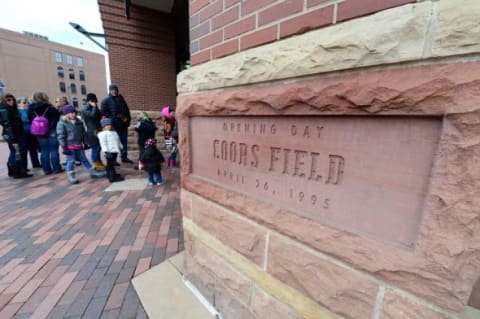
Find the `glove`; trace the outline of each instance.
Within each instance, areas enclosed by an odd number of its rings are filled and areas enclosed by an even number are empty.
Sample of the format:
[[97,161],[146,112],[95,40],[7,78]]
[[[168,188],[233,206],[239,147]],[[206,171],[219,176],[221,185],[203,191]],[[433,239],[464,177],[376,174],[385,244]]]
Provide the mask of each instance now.
[[83,150],[87,150],[91,148],[90,145],[89,145],[85,143],[83,145]]
[[65,155],[72,155],[72,151],[67,148],[67,146],[63,146],[62,149],[62,153]]

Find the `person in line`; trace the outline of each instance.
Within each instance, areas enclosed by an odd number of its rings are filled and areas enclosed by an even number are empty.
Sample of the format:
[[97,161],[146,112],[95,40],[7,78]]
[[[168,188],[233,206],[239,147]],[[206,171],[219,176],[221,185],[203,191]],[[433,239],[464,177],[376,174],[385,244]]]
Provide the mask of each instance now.
[[125,100],[121,94],[119,94],[118,85],[114,84],[109,84],[109,95],[104,98],[101,103],[101,115],[110,118],[115,129],[118,134],[123,147],[121,151],[121,159],[123,163],[134,163],[128,157],[128,128],[131,123],[131,117],[129,108]]
[[[28,157],[30,154],[30,161],[33,168],[39,168],[41,167],[38,155],[38,151],[40,148],[37,138],[31,134],[30,130],[31,124],[28,115],[28,108],[29,102],[27,98],[22,97],[17,99],[18,109],[20,113],[23,125],[24,132],[26,137],[26,142],[27,152],[25,156]],[[24,160],[26,164],[28,161],[26,157]]]
[[62,110],[65,105],[69,104],[68,98],[65,96],[60,96],[62,97],[57,97],[55,101],[55,106],[60,115],[61,113],[62,115]]
[[162,109],[162,113],[165,119],[170,125],[171,129],[170,134],[170,139],[165,139],[165,143],[168,150],[170,150],[170,154],[167,160],[167,166],[171,168],[176,168],[176,161],[178,150],[178,122],[176,121],[175,114],[171,107],[166,106]]
[[86,157],[84,150],[84,141],[86,133],[85,127],[83,121],[78,117],[74,106],[68,104],[63,107],[62,112],[64,116],[62,118],[58,123],[56,129],[59,143],[62,148],[62,152],[67,156],[67,177],[70,184],[78,184],[79,182],[75,175],[75,158],[78,157],[85,168],[89,171],[91,178],[95,178],[104,177],[106,174],[96,171]]
[[[55,101],[55,106],[59,113],[60,114],[62,114],[63,107],[66,105],[70,104],[68,98],[65,96],[60,96],[62,97],[57,97]],[[75,162],[78,167],[79,165],[80,167],[81,163],[79,158],[75,158]],[[66,165],[66,161],[64,162],[62,162],[61,165]]]
[[104,171],[105,167],[101,160],[101,149],[97,134],[101,130],[100,121],[101,117],[99,109],[97,103],[98,102],[97,97],[94,93],[88,93],[86,99],[87,103],[82,109],[82,117],[86,125],[86,142],[91,148],[91,160],[96,171]]
[[100,121],[102,127],[102,131],[98,133],[98,137],[101,147],[101,149],[105,156],[107,162],[106,169],[106,175],[108,179],[111,183],[125,180],[121,175],[116,173],[115,166],[118,154],[121,152],[122,146],[120,139],[117,133],[113,128],[111,119],[105,118]]
[[0,124],[3,128],[2,136],[7,143],[10,151],[7,162],[8,176],[16,178],[32,177],[33,175],[27,173],[25,159],[26,161],[26,151],[27,153],[26,139],[20,114],[17,107],[17,102],[12,93],[7,93],[1,97],[0,106]]
[[[156,145],[157,141],[151,138],[145,142],[145,150],[140,160],[142,163],[147,174],[147,181],[149,186],[155,185],[163,185],[164,183],[161,173],[161,165],[165,160],[162,154],[158,149]],[[154,180],[154,175],[156,180]]]
[[[146,112],[141,112],[141,113],[135,126],[135,130],[138,134],[137,138],[137,142],[139,147],[139,157],[138,159],[139,163],[145,149],[145,142],[149,139],[154,139],[157,129],[155,122],[150,118]],[[139,168],[140,170],[140,165]]]
[[59,153],[58,149],[59,145],[57,137],[56,128],[60,115],[56,108],[52,106],[46,93],[41,91],[35,91],[32,97],[33,103],[28,106],[28,115],[31,124],[36,115],[44,115],[48,120],[48,133],[42,135],[36,136],[40,146],[41,153],[40,160],[43,172],[47,175],[54,173],[57,174],[64,171],[60,164]]

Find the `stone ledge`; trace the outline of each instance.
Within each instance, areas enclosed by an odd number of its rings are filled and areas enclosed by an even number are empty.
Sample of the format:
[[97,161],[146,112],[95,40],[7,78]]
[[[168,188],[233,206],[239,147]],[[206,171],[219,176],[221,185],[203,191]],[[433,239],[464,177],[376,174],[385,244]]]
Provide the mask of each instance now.
[[183,263],[184,253],[182,252],[132,279],[132,283],[149,318],[162,319],[213,319],[215,318],[202,304],[185,284],[182,280],[183,270]]
[[394,64],[402,62],[423,61],[434,57],[439,58],[480,53],[480,34],[477,18],[480,13],[480,3],[476,0],[443,0],[441,1],[427,1],[398,7],[369,16],[352,20],[292,37],[198,65],[178,74],[177,87],[179,93],[195,92],[224,87],[230,87],[298,77],[316,74],[366,67]]

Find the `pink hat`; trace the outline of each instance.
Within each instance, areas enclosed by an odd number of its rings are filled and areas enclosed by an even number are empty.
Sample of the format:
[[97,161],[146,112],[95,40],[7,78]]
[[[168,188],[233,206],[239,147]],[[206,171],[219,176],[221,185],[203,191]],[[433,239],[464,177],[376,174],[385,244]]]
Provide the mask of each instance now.
[[171,119],[172,119],[172,116],[169,109],[169,106],[165,106],[162,110],[162,113],[166,118]]

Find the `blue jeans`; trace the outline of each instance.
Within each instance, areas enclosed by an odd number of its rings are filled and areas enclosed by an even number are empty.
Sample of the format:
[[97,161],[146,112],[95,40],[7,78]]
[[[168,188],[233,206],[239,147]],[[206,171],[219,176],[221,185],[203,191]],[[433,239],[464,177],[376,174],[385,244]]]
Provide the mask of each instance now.
[[[155,183],[162,183],[163,181],[161,173],[161,170],[159,170],[155,172],[147,172],[147,178],[148,182],[153,184]],[[154,174],[156,178],[156,182],[154,180]]]
[[66,156],[67,158],[67,162],[66,166],[67,172],[72,172],[74,171],[76,158],[82,163],[84,167],[89,170],[93,169],[91,164],[88,160],[85,154],[85,150],[71,150],[71,154]]
[[119,135],[120,141],[123,147],[123,148],[121,151],[121,159],[122,161],[127,159],[128,140],[128,128],[121,128],[116,130],[118,135]]
[[38,137],[38,141],[40,145],[41,155],[40,159],[43,172],[47,174],[54,172],[58,172],[62,170],[60,163],[59,156],[58,147],[59,149],[59,143],[57,139],[56,135],[52,135],[45,137]]
[[26,140],[26,136],[25,135],[21,135],[17,137],[17,141],[20,155],[20,159],[16,159],[15,155],[18,149],[14,148],[14,147],[11,139],[6,139],[9,149],[9,154],[7,162],[7,165],[11,167],[16,167],[20,168],[22,167],[26,168],[26,162],[25,162],[27,150]]
[[101,160],[100,155],[101,149],[100,145],[93,145],[95,146],[91,146],[91,161],[94,162],[100,162]]

